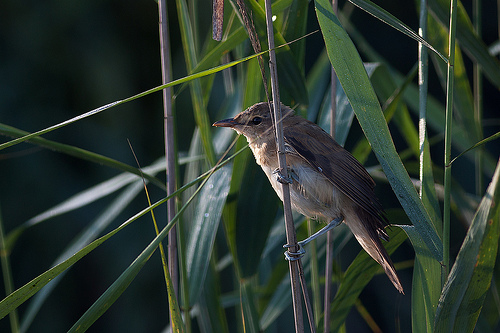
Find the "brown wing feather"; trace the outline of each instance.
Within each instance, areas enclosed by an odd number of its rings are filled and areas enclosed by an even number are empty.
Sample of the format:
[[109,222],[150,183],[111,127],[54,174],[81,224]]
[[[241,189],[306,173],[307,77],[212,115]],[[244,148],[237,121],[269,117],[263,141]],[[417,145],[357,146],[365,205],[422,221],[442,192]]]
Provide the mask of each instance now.
[[303,131],[299,134],[301,138],[297,138],[292,131],[287,131],[286,125],[284,128],[284,137],[286,144],[290,145],[297,153],[302,158],[313,167],[320,172],[337,188],[348,197],[361,207],[368,213],[375,218],[378,223],[377,227],[382,229],[387,220],[383,214],[383,210],[375,195],[373,190],[375,183],[364,167],[346,150],[336,143],[331,136],[322,130],[318,131],[319,126],[302,118],[295,120],[289,119],[295,122],[305,122],[300,124]]

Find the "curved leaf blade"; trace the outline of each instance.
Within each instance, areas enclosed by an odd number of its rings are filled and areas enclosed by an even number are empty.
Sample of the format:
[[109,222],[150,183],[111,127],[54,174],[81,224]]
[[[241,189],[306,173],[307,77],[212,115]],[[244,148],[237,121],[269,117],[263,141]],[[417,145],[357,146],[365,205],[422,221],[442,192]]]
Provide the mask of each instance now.
[[[40,146],[81,159],[107,166],[115,169],[137,175],[139,177],[143,176],[144,178],[162,189],[166,189],[163,182],[144,171],[142,172],[137,168],[116,160],[84,149],[50,140],[39,137],[34,137],[28,141]],[[32,134],[5,124],[0,124],[0,132],[1,134],[18,138]]]
[[448,59],[441,53],[437,50],[428,42],[423,38],[412,30],[405,24],[388,12],[382,8],[378,6],[372,2],[367,0],[348,0],[353,4],[385,23],[404,34],[418,42],[421,43],[434,52],[446,63],[448,62]]
[[97,319],[101,317],[126,289],[152,255],[160,243],[167,235],[171,228],[172,228],[178,217],[178,215],[171,221],[164,228],[144,250],[98,299],[82,316],[70,329],[68,332],[85,332]]
[[207,273],[214,243],[223,208],[228,194],[230,185],[231,167],[225,166],[214,173],[205,185],[200,194],[200,200],[196,209],[196,214],[194,218],[194,222],[191,226],[188,242],[186,248],[186,260],[189,283],[190,304],[194,304],[199,296],[203,286],[203,282]]
[[500,231],[500,159],[495,173],[474,217],[473,221],[450,273],[441,295],[436,313],[435,324],[435,332],[472,332],[480,313],[486,293],[490,286],[497,254]]
[[439,263],[435,261],[418,232],[416,231],[414,226],[402,225],[398,226],[405,231],[412,244],[416,254],[414,265],[414,270],[412,286],[412,324],[413,332],[433,332],[432,324],[441,290],[441,267]]
[[141,216],[145,214],[155,207],[165,202],[167,200],[164,199],[145,209],[133,216],[117,228],[89,244],[66,260],[43,273],[21,287],[3,299],[0,303],[0,319],[4,317],[22,304],[36,293],[56,277],[107,240]]
[[[490,54],[488,48],[475,32],[471,22],[463,5],[458,1],[457,11],[457,39],[462,49],[476,62],[482,66],[485,77],[494,85],[498,88],[500,88],[500,63],[495,57]],[[448,27],[449,13],[449,1],[443,0],[430,0],[428,2],[429,10],[438,18],[442,25]]]
[[397,153],[380,106],[360,57],[354,45],[335,15],[327,0],[315,0],[315,6],[316,12],[323,35],[327,49],[327,53],[361,126],[375,153],[400,203],[422,237],[436,260],[442,261],[442,243],[425,208],[422,203]]
[[[130,185],[119,195],[116,198],[104,211],[77,236],[59,256],[54,262],[54,266],[69,258],[96,238],[130,203],[144,188],[142,181],[136,181]],[[23,316],[21,324],[21,331],[26,332],[37,314],[47,299],[66,273],[66,270],[52,280],[41,291],[37,293],[31,301]]]

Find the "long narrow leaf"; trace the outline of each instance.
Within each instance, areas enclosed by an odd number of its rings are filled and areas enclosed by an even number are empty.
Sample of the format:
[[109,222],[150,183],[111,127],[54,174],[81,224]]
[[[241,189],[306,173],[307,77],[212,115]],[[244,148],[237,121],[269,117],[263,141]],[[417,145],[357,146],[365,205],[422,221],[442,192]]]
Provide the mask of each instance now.
[[117,228],[89,244],[84,248],[73,255],[68,259],[43,273],[9,295],[0,302],[0,319],[4,317],[23,303],[56,277],[107,240],[141,216],[147,213],[152,209],[164,203],[168,199],[162,199],[149,208],[146,208],[129,219]]
[[251,279],[246,279],[240,283],[240,304],[243,318],[242,319],[244,327],[244,332],[259,332],[259,316],[255,305],[256,301],[255,293],[252,281]]
[[200,199],[196,208],[196,214],[193,221],[186,248],[186,256],[187,270],[189,281],[190,304],[194,304],[199,296],[208,267],[223,207],[227,196],[229,192],[231,169],[227,166],[214,173],[201,192]]
[[[6,246],[4,235],[4,230],[2,214],[0,209],[0,250],[3,254],[0,259],[3,281],[4,289],[7,294],[11,294],[14,289],[14,286],[12,272],[12,267],[10,263],[10,250]],[[9,315],[10,325],[12,332],[19,332],[19,322],[18,317],[17,310],[13,310]]]
[[[246,40],[247,36],[244,28],[240,27],[230,34],[227,39],[220,43],[219,43],[206,54],[196,65],[191,72],[196,73],[208,69],[215,64],[220,62],[220,60],[224,54],[228,52],[244,41]],[[179,95],[186,87],[187,83],[185,83],[176,91],[176,95]]]
[[[39,214],[29,219],[23,226],[27,227],[35,225],[50,218],[81,208],[94,202],[138,180],[139,178],[128,173],[123,173],[76,194],[57,205],[50,208],[46,211]],[[150,166],[146,167],[143,172],[149,174],[154,174],[165,168],[164,167],[164,159],[162,157]]]
[[405,211],[421,235],[436,260],[442,261],[442,243],[434,228],[433,224],[418,195],[397,153],[379,104],[356,48],[343,28],[326,0],[315,0],[315,6],[317,15],[322,31],[330,60],[346,93],[360,124],[372,147],[392,187]]
[[414,226],[409,226],[399,225],[405,231],[411,241],[416,254],[414,265],[414,271],[412,289],[412,327],[414,332],[433,332],[433,322],[441,287],[441,266],[432,256],[418,232],[416,231]]
[[[254,187],[250,188],[242,186],[243,180],[251,181],[253,178],[252,174],[248,173],[247,169],[255,169],[255,162],[249,149],[247,149],[235,159],[232,172],[230,189],[228,197],[230,198],[226,204],[224,210],[224,220],[223,220],[227,242],[231,253],[237,277],[241,278],[241,264],[239,261],[238,250],[241,246],[238,242],[237,230],[241,230],[240,224],[250,223],[254,228],[254,230],[261,230],[261,236],[268,237],[260,227],[270,223],[266,220],[252,220],[241,214],[238,209],[240,198],[250,191],[254,192]],[[258,59],[254,59],[246,63],[246,81],[243,85],[242,94],[243,101],[240,109],[250,106],[262,100],[263,92],[263,88]],[[237,140],[235,149],[239,150],[248,145],[247,140],[241,135]],[[260,258],[259,251],[253,250],[253,252],[257,258]],[[230,131],[220,131],[224,133]]]
[[[127,171],[140,177],[141,173],[139,169],[105,156],[73,146],[49,140],[39,137],[33,137],[29,142],[36,144],[40,146],[81,159],[107,166],[122,171]],[[13,137],[22,137],[30,134],[29,132],[23,131],[13,127],[0,123],[0,132],[1,134]],[[147,173],[143,173],[144,178],[160,188],[165,189],[165,184],[156,178],[151,176]]]
[[[158,86],[127,98],[110,103],[87,112],[39,131],[25,135],[16,139],[0,144],[0,150],[2,150],[9,147],[42,135],[63,127],[78,121],[95,115],[106,110],[148,95],[176,85],[219,72],[223,70],[267,53],[269,51],[262,51],[262,52],[209,69],[201,72],[186,76],[163,85]],[[276,48],[284,47],[287,45],[281,45]]]
[[[89,224],[87,228],[73,241],[69,245],[59,256],[55,261],[54,266],[69,258],[92,241],[124,210],[143,188],[143,182],[138,180],[127,188],[108,206],[106,210],[102,212],[96,220]],[[65,275],[66,270],[55,278],[40,291],[34,297],[29,304],[28,308],[24,314],[21,325],[21,331],[26,332],[38,312],[54,289]]]
[[[344,146],[354,118],[354,112],[344,91],[341,85],[337,83],[336,100],[336,121],[335,139],[340,145]],[[323,129],[328,130],[330,125],[330,119],[331,115],[330,108],[330,103],[331,95],[327,90],[325,101],[320,112],[321,118],[318,123]],[[365,68],[369,77],[372,78],[372,77],[379,67],[379,64],[371,63],[365,63]],[[328,69],[332,66],[328,61]]]
[[474,149],[487,143],[488,142],[493,141],[499,138],[500,138],[500,132],[498,132],[478,142],[464,151],[462,152],[450,161],[450,164],[452,164],[455,160],[459,158],[468,152]]
[[[289,46],[288,46],[276,51],[276,57],[278,64],[278,74],[280,78],[280,84],[283,88],[279,90],[284,94],[288,92],[291,94],[290,99],[296,102],[307,105],[308,104],[307,91],[303,74],[299,67],[299,65],[291,52]],[[261,35],[266,35],[266,17],[264,9],[261,4],[254,0],[249,1],[257,31]],[[274,29],[274,36],[276,44],[285,44],[286,41],[280,31],[282,30],[275,28]],[[284,95],[282,100],[287,100]]]
[[107,310],[119,297],[133,280],[151,256],[159,244],[168,233],[173,225],[175,221],[171,221],[158,235],[120,276],[99,298],[84,314],[72,327],[68,332],[85,332],[98,318],[104,314]]
[[[400,74],[396,69],[374,50],[371,46],[353,25],[340,16],[344,25],[355,42],[363,49],[363,53],[368,56],[369,61],[380,62],[386,65],[393,74],[394,79],[397,85],[401,85],[402,81],[406,80],[406,75]],[[444,107],[437,99],[428,94],[427,103],[427,122],[428,126],[437,132],[440,133],[444,127],[445,120],[443,111]],[[467,133],[467,129],[462,128],[459,124],[454,124],[452,129],[453,131],[453,146],[463,151],[475,143],[470,141]],[[418,116],[419,105],[418,89],[414,84],[410,84],[405,90],[404,95],[405,101],[410,109]],[[496,164],[496,158],[486,151],[484,151],[483,158],[483,169],[486,174],[493,174]]]
[[229,333],[228,322],[225,311],[221,311],[223,305],[221,299],[219,279],[218,273],[213,264],[213,260],[212,259],[203,285],[202,291],[195,306],[199,311],[197,317],[200,328],[202,332],[212,332]]
[[[459,1],[457,8],[457,38],[464,51],[476,62],[482,66],[484,75],[499,89],[500,87],[500,62],[489,53],[488,48],[480,38],[475,33],[473,27],[465,9]],[[448,28],[449,20],[449,0],[429,0],[428,2],[429,10],[438,18],[442,25]]]
[[[207,159],[212,166],[216,163],[215,154],[212,142],[211,131],[211,124],[209,120],[208,113],[205,106],[201,84],[199,80],[194,80],[190,83],[192,103],[196,123],[200,131],[201,138]],[[186,2],[183,0],[176,0],[178,16],[181,30],[182,44],[184,51],[184,56],[188,72],[191,72],[197,63],[197,56],[195,36],[192,25],[196,23],[190,19]]]
[[180,309],[179,305],[177,301],[177,297],[176,292],[173,285],[173,281],[170,274],[168,269],[165,269],[165,275],[167,291],[169,307],[169,311],[171,320],[172,332],[178,333],[182,333],[186,331],[182,318]]
[[[146,263],[177,221],[179,217],[190,204],[197,195],[204,187],[203,187],[209,179],[206,179],[198,188],[175,216],[162,230],[125,271],[119,277],[98,299],[82,316],[71,328],[68,332],[84,332],[99,318],[103,315],[125,290]],[[150,211],[159,205],[159,203],[164,203],[169,198],[166,198],[144,210],[141,213]]]
[[375,4],[370,1],[366,0],[349,0],[349,1],[363,10],[397,30],[424,45],[430,49],[434,52],[446,63],[449,62],[447,58],[437,50],[423,38],[412,30],[405,24],[391,14]]
[[475,325],[490,285],[496,260],[500,230],[500,159],[495,173],[478,209],[444,287],[436,313],[435,324],[435,332],[471,332]]
[[[474,142],[479,141],[480,137],[475,126],[470,126],[474,121],[474,104],[471,87],[467,75],[463,57],[459,47],[455,46],[455,52],[454,73],[455,77],[454,94],[454,105],[457,115],[454,120],[454,125],[468,129],[464,132],[468,137],[470,142]],[[441,24],[434,16],[428,14],[429,35],[428,39],[442,52],[446,52],[448,45],[448,35],[447,28]],[[440,79],[442,87],[446,87],[446,65],[440,62],[434,61],[435,67]]]
[[[0,320],[31,297],[52,280],[111,237],[140,217],[144,215],[153,209],[161,205],[173,196],[178,195],[195,184],[201,181],[213,173],[215,170],[210,170],[196,179],[186,184],[171,195],[154,203],[152,206],[144,209],[123,223],[117,228],[105,235],[94,241],[73,255],[68,259],[38,276],[3,299],[0,303]],[[217,170],[225,165],[241,152],[240,150],[222,163],[217,166]],[[172,227],[169,223],[167,231]],[[183,210],[180,210],[178,215],[182,213]]]

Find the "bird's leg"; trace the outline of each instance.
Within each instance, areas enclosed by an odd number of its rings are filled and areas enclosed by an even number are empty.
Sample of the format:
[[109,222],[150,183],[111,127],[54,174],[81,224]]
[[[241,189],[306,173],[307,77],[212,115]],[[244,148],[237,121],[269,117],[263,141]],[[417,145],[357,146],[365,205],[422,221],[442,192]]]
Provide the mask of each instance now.
[[301,246],[305,245],[311,241],[331,230],[340,224],[341,224],[344,218],[345,217],[341,216],[331,221],[324,227],[312,235],[305,239],[297,243]]
[[[299,250],[296,252],[290,252],[287,250],[284,254],[286,259],[290,261],[294,261],[299,259],[305,254],[305,250],[302,247],[314,239],[318,237],[331,230],[340,224],[344,220],[343,215],[331,221],[328,225],[327,225],[312,235],[302,241],[298,242]],[[282,247],[287,248],[292,247],[292,245],[286,244]]]
[[273,170],[272,174],[276,175],[276,180],[282,184],[292,184],[293,182],[291,177],[284,177],[282,173],[281,174],[281,169],[277,168],[274,170]]

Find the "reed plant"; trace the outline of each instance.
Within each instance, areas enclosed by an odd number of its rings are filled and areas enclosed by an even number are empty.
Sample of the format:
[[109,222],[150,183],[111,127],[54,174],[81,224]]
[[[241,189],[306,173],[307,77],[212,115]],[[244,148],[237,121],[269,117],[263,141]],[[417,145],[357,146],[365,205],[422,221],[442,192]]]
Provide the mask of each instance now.
[[[336,13],[328,0],[276,0],[266,16],[264,1],[215,1],[215,6],[196,0],[161,1],[147,4],[109,3],[115,10],[65,3],[19,8],[9,3],[5,12],[24,21],[41,11],[46,14],[25,26],[29,39],[14,19],[6,20],[13,37],[2,43],[6,51],[4,93],[1,98],[0,191],[0,237],[2,277],[5,292],[0,303],[0,332],[88,331],[262,332],[324,331],[323,289],[333,290],[326,323],[330,332],[492,332],[498,330],[500,318],[497,254],[500,225],[499,96],[500,76],[498,28],[490,21],[500,9],[476,0],[471,11],[459,1],[430,0],[390,3],[355,0],[339,3]],[[376,191],[388,214],[390,241],[385,244],[402,279],[405,295],[399,295],[378,266],[356,243],[344,225],[332,231],[332,278],[324,281],[326,236],[307,246],[302,264],[314,314],[312,329],[305,317],[297,325],[294,313],[302,312],[302,303],[292,302],[290,276],[282,245],[286,243],[283,206],[254,161],[245,139],[226,129],[213,128],[211,124],[268,98],[271,87],[267,30],[272,26],[280,100],[329,131],[331,119],[331,68],[335,68],[335,138],[365,165],[377,183]],[[51,45],[51,37],[70,53],[67,69],[74,77],[66,86],[57,66],[40,69],[44,63],[54,64],[50,55],[31,53]],[[322,225],[293,215],[298,240]],[[47,84],[39,78],[33,88],[27,82],[45,69]],[[217,23],[220,41],[212,38],[212,16]],[[69,30],[48,29],[52,18]],[[260,40],[262,51],[253,46],[248,36]],[[33,71],[8,71],[9,67]],[[44,100],[46,94],[60,99]]]

